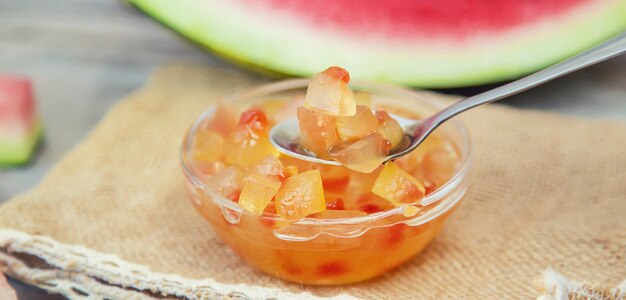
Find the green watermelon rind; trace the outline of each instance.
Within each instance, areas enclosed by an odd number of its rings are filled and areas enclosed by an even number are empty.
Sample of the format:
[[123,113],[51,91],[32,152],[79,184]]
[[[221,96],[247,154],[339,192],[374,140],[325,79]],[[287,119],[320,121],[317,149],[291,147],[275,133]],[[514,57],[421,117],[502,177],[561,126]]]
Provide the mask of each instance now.
[[0,167],[6,167],[23,165],[29,162],[37,146],[43,135],[43,127],[39,121],[32,132],[28,136],[19,138],[1,139],[0,137]]
[[[131,3],[184,36],[206,47],[220,55],[253,68],[295,76],[309,76],[331,65],[340,65],[348,69],[355,79],[391,82],[425,88],[445,88],[480,85],[513,79],[553,64],[604,41],[626,30],[626,0],[607,1],[603,7],[585,12],[584,18],[569,21],[560,28],[555,28],[530,31],[515,42],[493,46],[479,54],[487,59],[479,59],[467,49],[456,49],[452,44],[449,48],[456,52],[443,54],[437,51],[417,53],[419,50],[403,53],[372,52],[370,57],[373,63],[358,63],[353,56],[351,45],[331,42],[329,36],[316,37],[303,35],[302,40],[293,40],[294,36],[287,38],[289,27],[283,24],[285,37],[275,32],[270,35],[264,34],[258,22],[240,15],[228,5],[213,7],[216,3],[209,0],[130,0]],[[309,43],[300,54],[285,43]],[[275,26],[270,30],[277,30]]]

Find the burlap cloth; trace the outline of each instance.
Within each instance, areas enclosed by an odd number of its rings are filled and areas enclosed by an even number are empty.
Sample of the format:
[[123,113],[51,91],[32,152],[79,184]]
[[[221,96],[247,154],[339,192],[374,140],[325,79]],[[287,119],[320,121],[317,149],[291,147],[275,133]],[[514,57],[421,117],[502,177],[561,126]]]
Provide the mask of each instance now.
[[156,72],[147,86],[116,105],[89,136],[60,162],[37,187],[0,206],[0,266],[10,276],[74,298],[114,299],[143,298],[232,298],[248,296],[252,298],[310,299],[316,297],[399,299],[465,298],[478,299],[515,299],[536,298],[545,293],[545,299],[554,299],[577,290],[590,294],[595,288],[566,280],[553,270],[570,278],[597,284],[596,292],[619,297],[620,291],[606,288],[617,286],[626,278],[626,123],[582,120],[533,111],[517,110],[498,105],[475,109],[463,116],[472,134],[475,153],[470,189],[466,198],[438,238],[421,255],[388,275],[363,283],[338,287],[313,287],[287,283],[252,270],[216,237],[209,226],[185,199],[178,163],[179,144],[184,131],[199,113],[217,99],[258,81],[245,75],[174,64]]

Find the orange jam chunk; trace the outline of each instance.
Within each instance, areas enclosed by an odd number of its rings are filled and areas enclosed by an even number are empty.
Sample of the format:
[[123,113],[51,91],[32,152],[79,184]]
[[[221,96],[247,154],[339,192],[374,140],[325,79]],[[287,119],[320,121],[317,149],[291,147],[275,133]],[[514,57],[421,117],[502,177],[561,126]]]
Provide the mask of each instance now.
[[399,168],[395,163],[390,161],[386,163],[383,169],[380,173],[371,191],[376,194],[397,206],[418,201],[425,196],[425,188],[416,179],[405,171]]
[[227,162],[233,164],[243,166],[253,165],[268,155],[272,155],[278,153],[271,144],[268,136],[270,128],[267,118],[263,112],[257,109],[251,109],[241,114],[240,120],[235,129],[235,131],[230,134],[226,140],[224,148],[225,157]]
[[192,143],[192,153],[194,160],[202,162],[209,162],[218,160],[221,157],[224,144],[224,138],[216,132],[206,128],[201,128],[193,138]]
[[350,116],[356,114],[356,104],[352,90],[347,86],[350,80],[349,73],[345,70],[339,67],[330,67],[324,71],[315,75],[310,81],[305,98],[305,108],[318,112],[334,116]]
[[319,113],[305,108],[306,107],[298,107],[297,112],[299,121],[301,144],[307,149],[313,152],[321,158],[329,158],[327,152],[330,147],[336,143],[338,139],[335,127],[336,125],[336,117]]
[[356,114],[352,116],[343,116],[337,117],[336,126],[337,136],[343,141],[353,141],[361,138],[377,130],[378,126],[378,121],[369,107],[362,105],[357,105],[356,110]]
[[266,207],[279,189],[281,185],[280,181],[277,178],[263,174],[253,174],[245,179],[245,183],[241,192],[238,203],[245,210],[255,215],[261,215]]
[[372,172],[374,170],[383,162],[390,151],[391,143],[378,133],[372,133],[354,142],[346,142],[335,145],[329,151],[330,156],[337,161],[349,168],[356,171],[366,173]]
[[305,217],[308,215],[320,212],[326,210],[326,205],[320,172],[317,170],[310,170],[288,178],[284,182],[276,194],[276,213],[287,221],[296,221]]
[[391,144],[392,149],[399,145],[402,140],[404,136],[404,132],[398,121],[392,118],[387,112],[381,110],[377,110],[375,114],[378,122],[378,132],[382,134]]

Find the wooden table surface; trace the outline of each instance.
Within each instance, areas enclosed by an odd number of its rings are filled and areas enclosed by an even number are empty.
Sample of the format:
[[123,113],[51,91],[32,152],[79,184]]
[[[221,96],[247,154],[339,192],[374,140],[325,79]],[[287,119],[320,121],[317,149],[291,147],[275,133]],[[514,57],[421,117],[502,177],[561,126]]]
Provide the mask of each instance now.
[[[33,187],[60,158],[86,135],[115,102],[143,84],[152,70],[164,62],[189,61],[202,65],[227,69],[234,67],[208,53],[119,1],[110,0],[0,0],[0,72],[26,75],[34,81],[39,111],[46,129],[46,140],[35,162],[27,167],[0,171],[0,203]],[[620,120],[626,121],[626,55],[556,80],[546,85],[502,102],[517,107],[539,109],[586,117]],[[43,291],[11,280],[21,299],[64,299],[60,296],[48,295]]]

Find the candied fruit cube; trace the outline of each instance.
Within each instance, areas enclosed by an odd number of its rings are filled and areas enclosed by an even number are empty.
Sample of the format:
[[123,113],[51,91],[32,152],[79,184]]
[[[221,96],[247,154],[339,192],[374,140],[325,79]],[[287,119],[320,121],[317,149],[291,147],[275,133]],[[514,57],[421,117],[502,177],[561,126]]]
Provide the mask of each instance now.
[[235,200],[238,196],[241,190],[243,183],[243,176],[242,171],[238,168],[234,166],[230,166],[221,170],[213,175],[204,177],[204,181],[207,185],[209,187],[217,192],[221,195],[228,198]]
[[392,149],[400,144],[400,143],[404,137],[404,132],[398,121],[392,118],[388,113],[384,111],[379,110],[375,113],[378,123],[378,132],[382,134],[386,139],[390,141]]
[[378,126],[378,121],[368,106],[361,105],[357,105],[356,110],[356,114],[352,116],[343,116],[337,117],[336,124],[336,129],[338,137],[343,141],[353,141],[361,138],[377,130]]
[[256,163],[268,155],[277,155],[277,152],[271,144],[269,140],[269,131],[270,127],[264,113],[257,109],[252,109],[242,113],[239,124],[226,140],[224,147],[225,158],[228,163],[243,166],[248,166]]
[[245,179],[245,183],[241,192],[238,203],[245,210],[255,215],[261,215],[268,204],[277,192],[281,185],[280,181],[274,177],[261,174],[252,174]]
[[340,143],[330,148],[329,151],[330,156],[335,160],[341,163],[346,167],[353,170],[364,173],[368,173],[374,171],[385,159],[389,155],[391,143],[378,133],[372,133],[354,142],[348,142]]
[[405,171],[399,168],[395,163],[390,161],[386,163],[383,169],[380,173],[372,189],[372,192],[397,206],[408,203],[412,203],[420,200],[425,194],[425,189],[417,180]]
[[193,138],[192,143],[192,153],[193,159],[199,161],[204,162],[208,162],[217,160],[221,157],[224,144],[224,138],[217,133],[209,129],[203,128],[197,131]]
[[283,165],[282,162],[272,155],[269,155],[262,159],[255,167],[257,173],[275,177],[277,179],[282,180],[288,177],[286,169]]
[[231,105],[219,101],[215,106],[215,110],[210,121],[209,122],[207,128],[212,130],[218,132],[221,136],[226,137],[232,133],[235,129],[237,124],[237,116],[236,109]]
[[326,210],[326,205],[320,172],[317,170],[310,170],[290,177],[285,180],[276,194],[276,206],[277,214],[287,221],[296,221],[302,219],[308,215],[320,212]]
[[317,74],[310,80],[305,98],[305,108],[334,116],[350,116],[356,114],[356,104],[352,90],[348,86],[350,78],[347,71],[339,67],[331,67]]
[[303,107],[299,107],[297,112],[299,121],[301,143],[306,149],[315,153],[318,157],[325,158],[330,158],[327,152],[329,148],[335,144],[338,139],[335,127],[336,125],[336,117],[323,114],[307,109]]

